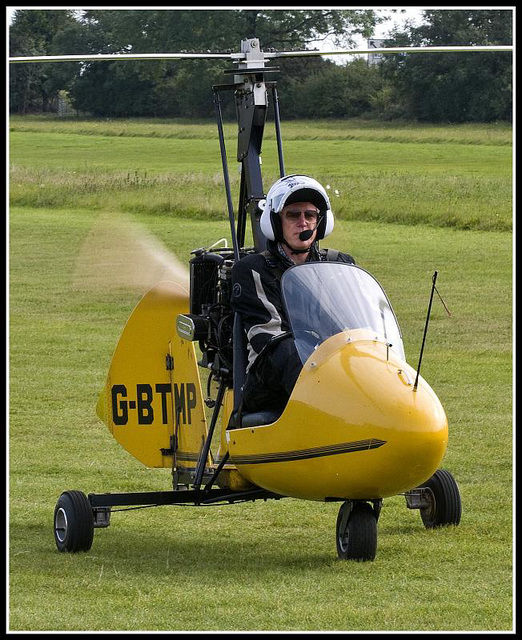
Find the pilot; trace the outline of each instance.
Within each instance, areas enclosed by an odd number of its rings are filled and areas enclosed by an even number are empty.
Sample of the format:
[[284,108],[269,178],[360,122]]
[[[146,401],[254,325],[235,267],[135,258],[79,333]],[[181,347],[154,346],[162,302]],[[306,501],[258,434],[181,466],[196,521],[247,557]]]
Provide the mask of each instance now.
[[310,261],[334,260],[354,264],[354,260],[351,256],[332,249],[322,250],[317,243],[332,232],[334,221],[327,192],[319,182],[305,175],[288,175],[276,181],[269,190],[265,201],[259,202],[262,209],[260,228],[267,241],[267,248],[264,252],[247,255],[235,264],[232,271],[233,288],[231,301],[234,311],[240,314],[247,338],[248,360],[241,407],[241,412],[283,411],[302,368],[302,364],[294,343],[282,301],[280,279],[286,269]]

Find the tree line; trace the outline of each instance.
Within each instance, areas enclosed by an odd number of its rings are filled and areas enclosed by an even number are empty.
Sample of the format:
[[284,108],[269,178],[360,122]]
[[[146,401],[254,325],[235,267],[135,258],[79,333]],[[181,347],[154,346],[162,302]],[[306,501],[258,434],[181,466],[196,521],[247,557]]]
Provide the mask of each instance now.
[[[322,58],[278,59],[276,79],[283,118],[344,118],[355,117],[416,120],[423,122],[483,122],[512,120],[512,54],[508,52],[475,53],[399,54],[384,56],[382,63],[371,65],[364,58],[355,58],[341,65]],[[239,42],[247,37],[259,38],[263,49],[291,50],[309,48],[312,42],[331,36],[338,47],[354,47],[354,36],[371,37],[375,26],[386,19],[376,10],[64,10],[16,10],[9,32],[10,56],[97,53],[238,51]],[[67,101],[78,114],[100,117],[214,117],[211,85],[231,81],[224,73],[232,62],[209,60],[42,63],[9,65],[9,113],[20,114],[57,112],[60,102]],[[391,30],[386,46],[512,44],[512,10],[423,10],[423,25]],[[233,99],[223,104],[224,117],[235,117]]]

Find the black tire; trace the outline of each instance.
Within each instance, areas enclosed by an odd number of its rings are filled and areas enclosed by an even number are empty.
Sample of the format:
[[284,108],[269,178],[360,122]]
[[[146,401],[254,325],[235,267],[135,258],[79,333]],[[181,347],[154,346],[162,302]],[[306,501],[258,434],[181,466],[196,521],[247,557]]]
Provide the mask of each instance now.
[[371,561],[375,559],[377,547],[377,518],[374,510],[368,502],[353,502],[347,501],[342,504],[339,511],[336,528],[337,550],[339,558],[344,560]]
[[450,472],[440,469],[421,486],[429,488],[428,497],[430,503],[428,507],[421,508],[420,512],[423,523],[426,528],[433,528],[450,525],[459,525],[462,510],[460,492],[457,484]]
[[94,533],[94,517],[91,505],[87,497],[83,492],[73,490],[62,493],[57,502],[54,512],[54,536],[57,548],[61,552],[71,552],[88,551],[92,545]]

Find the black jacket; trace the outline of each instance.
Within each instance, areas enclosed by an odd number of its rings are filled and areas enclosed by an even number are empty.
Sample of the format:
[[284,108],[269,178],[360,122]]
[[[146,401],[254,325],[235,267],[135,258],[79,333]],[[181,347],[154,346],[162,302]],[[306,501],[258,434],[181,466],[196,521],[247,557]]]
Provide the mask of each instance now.
[[[267,241],[267,251],[247,255],[235,264],[232,271],[233,288],[231,302],[233,310],[241,315],[248,342],[248,360],[247,371],[249,370],[257,356],[271,339],[291,329],[284,309],[281,292],[280,279],[283,272],[294,264],[279,248],[276,242]],[[328,250],[319,250],[315,242],[308,256],[308,261],[334,260],[354,264],[354,258],[338,251],[328,255]]]

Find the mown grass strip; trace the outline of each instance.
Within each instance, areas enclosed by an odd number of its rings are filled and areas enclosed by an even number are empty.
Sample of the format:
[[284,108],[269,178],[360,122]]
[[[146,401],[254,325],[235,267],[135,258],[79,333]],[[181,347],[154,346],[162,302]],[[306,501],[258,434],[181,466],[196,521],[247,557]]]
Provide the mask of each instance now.
[[[405,122],[394,122],[358,119],[342,120],[308,121],[282,121],[284,139],[292,140],[356,140],[390,142],[420,142],[424,143],[479,144],[512,146],[512,126],[507,123],[439,125]],[[187,119],[153,119],[149,118],[129,119],[63,118],[55,116],[10,116],[10,131],[27,132],[69,133],[76,135],[100,135],[108,137],[143,137],[189,139],[214,139],[218,130],[214,121]],[[226,122],[224,126],[226,136],[237,137],[237,124],[233,122]],[[269,117],[265,131],[266,139],[274,139],[275,135],[273,123]]]
[[[481,127],[470,128],[479,144],[459,144],[452,142],[423,144],[416,139],[417,128],[408,127],[400,130],[409,143],[343,139],[321,121],[309,127],[307,142],[287,138],[284,144],[287,172],[311,173],[329,187],[337,218],[455,227],[461,229],[506,230],[512,229],[512,154],[509,145],[499,144]],[[53,130],[53,122],[35,120],[38,131],[15,130],[11,134],[10,200],[13,206],[46,207],[88,207],[96,210],[109,209],[125,212],[221,219],[226,204],[217,138],[209,133],[193,139],[126,136],[80,135]],[[267,139],[263,152],[263,169],[267,184],[278,177],[275,143]],[[236,201],[239,187],[239,174],[234,163],[235,142],[229,140],[230,177]],[[443,139],[452,140],[455,136],[451,126],[441,130]],[[321,139],[324,130],[334,137]],[[123,124],[110,122],[108,126],[114,128]]]

